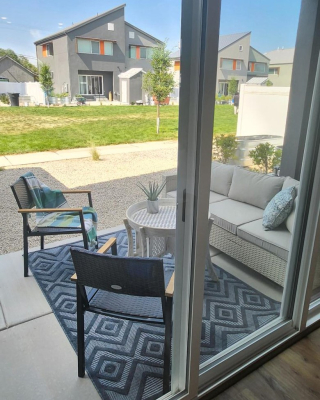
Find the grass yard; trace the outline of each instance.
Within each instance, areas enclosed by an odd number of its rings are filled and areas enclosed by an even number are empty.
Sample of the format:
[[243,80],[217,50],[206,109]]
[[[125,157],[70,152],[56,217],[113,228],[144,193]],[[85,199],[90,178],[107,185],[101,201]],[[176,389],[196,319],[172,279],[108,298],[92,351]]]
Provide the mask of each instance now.
[[[56,150],[105,145],[152,141],[171,139],[177,139],[178,133],[178,106],[167,106],[161,108],[161,119],[160,134],[156,135],[156,107],[136,106],[87,106],[83,107],[61,107],[57,108],[33,107],[0,107],[0,155]],[[226,133],[234,133],[236,129],[237,117],[233,113],[233,107],[226,105],[216,105],[216,111],[215,134]]]

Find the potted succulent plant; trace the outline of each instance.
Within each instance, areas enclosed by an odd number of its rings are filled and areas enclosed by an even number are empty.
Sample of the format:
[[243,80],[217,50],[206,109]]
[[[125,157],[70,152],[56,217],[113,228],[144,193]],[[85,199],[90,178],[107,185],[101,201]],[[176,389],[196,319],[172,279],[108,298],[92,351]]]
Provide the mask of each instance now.
[[147,212],[153,214],[157,213],[159,212],[159,208],[158,197],[165,185],[165,181],[160,185],[156,182],[149,182],[148,188],[140,182],[136,185],[146,194],[147,198]]

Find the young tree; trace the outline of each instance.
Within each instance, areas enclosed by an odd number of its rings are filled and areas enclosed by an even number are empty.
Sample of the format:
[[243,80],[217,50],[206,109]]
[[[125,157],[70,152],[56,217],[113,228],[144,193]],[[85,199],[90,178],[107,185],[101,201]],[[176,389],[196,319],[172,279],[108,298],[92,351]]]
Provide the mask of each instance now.
[[266,174],[273,171],[274,167],[275,167],[281,163],[282,150],[278,149],[274,146],[267,142],[268,143],[260,143],[255,149],[250,151],[249,154],[250,158],[253,160],[253,164],[258,166]]
[[49,107],[49,102],[48,97],[51,92],[52,92],[53,88],[53,81],[51,76],[50,67],[46,64],[42,64],[40,69],[39,76],[39,81],[43,90],[44,90],[48,107]]
[[153,50],[151,61],[152,71],[148,71],[144,76],[143,81],[142,88],[152,96],[154,97],[157,103],[157,133],[159,133],[160,121],[160,105],[169,95],[172,91],[174,86],[174,74],[168,71],[171,65],[170,55],[170,51],[166,49],[166,44],[158,44]]
[[232,77],[228,83],[228,91],[229,95],[230,95],[234,96],[238,90],[238,83],[236,79],[234,78],[236,77]]

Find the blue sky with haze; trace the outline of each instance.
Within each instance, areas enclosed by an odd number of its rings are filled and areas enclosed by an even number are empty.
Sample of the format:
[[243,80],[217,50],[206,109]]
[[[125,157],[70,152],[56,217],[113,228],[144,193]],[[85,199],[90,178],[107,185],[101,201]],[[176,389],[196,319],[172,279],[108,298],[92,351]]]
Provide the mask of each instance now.
[[[68,0],[58,0],[47,2],[36,0],[1,0],[0,15],[0,48],[10,48],[20,54],[33,56],[35,62],[35,47],[33,42],[60,29],[116,7],[122,4],[121,0],[94,0],[90,1]],[[301,0],[223,0],[220,33],[225,34],[251,31],[251,45],[262,53],[281,47],[287,48],[294,47],[295,43]],[[162,40],[168,38],[168,46],[172,51],[176,50],[179,42],[180,30],[181,0],[126,0],[125,17],[126,21]]]

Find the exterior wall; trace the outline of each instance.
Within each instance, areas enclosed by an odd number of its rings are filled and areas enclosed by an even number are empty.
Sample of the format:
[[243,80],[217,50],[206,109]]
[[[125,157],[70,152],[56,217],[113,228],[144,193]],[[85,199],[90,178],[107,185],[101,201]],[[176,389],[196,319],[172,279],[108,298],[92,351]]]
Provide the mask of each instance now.
[[284,137],[286,124],[289,98],[290,88],[271,87],[247,85],[241,85],[239,107],[237,130],[236,136],[272,135]]
[[[266,65],[265,72],[258,72],[256,71],[252,72],[248,70],[247,72],[248,80],[254,77],[267,77],[268,75],[269,63],[269,59],[265,57],[265,56],[254,49],[255,48],[250,47],[249,56],[249,62],[265,63]],[[248,63],[247,65],[247,70],[248,68]]]
[[70,93],[70,81],[68,61],[67,35],[65,35],[52,40],[53,46],[53,56],[44,57],[42,53],[42,44],[36,46],[37,57],[38,61],[38,67],[40,68],[43,63],[49,65],[50,69],[53,73],[54,93],[61,93],[66,91]]
[[[88,76],[90,71],[109,72],[113,73],[113,86],[111,90],[113,92],[115,100],[119,100],[119,84],[118,73],[125,71],[125,40],[124,17],[124,10],[123,8],[96,20],[91,22],[73,31],[68,34],[68,45],[69,59],[70,81],[71,95],[73,96],[79,92],[79,84],[78,79],[79,71],[87,71]],[[113,56],[96,54],[85,54],[77,53],[77,37],[105,40],[112,40],[116,41],[113,46]],[[111,21],[114,25],[114,31],[109,31],[106,25]],[[109,89],[106,95],[108,96]]]
[[[125,30],[126,50],[125,54],[126,56],[126,70],[133,68],[142,68],[146,71],[151,70],[150,60],[146,59],[133,59],[129,58],[129,51],[130,45],[142,46],[149,47],[154,47],[157,45],[157,41],[145,35],[139,31],[126,24],[125,25]],[[135,38],[129,38],[129,32],[135,32]]]
[[270,74],[269,73],[268,78],[273,84],[273,86],[282,87],[290,87],[291,83],[292,72],[293,64],[274,64],[270,65],[270,68],[279,68],[279,75],[274,74]]
[[[217,75],[217,82],[216,89],[218,93],[219,87],[218,82],[222,80],[227,81],[234,77],[239,81],[239,84],[245,83],[247,80],[247,73],[249,57],[250,45],[250,39],[251,35],[248,34],[231,45],[223,49],[219,53]],[[234,59],[241,60],[241,70],[228,70],[220,68],[220,62],[221,58]],[[241,52],[239,49],[240,44],[243,46],[243,50]]]
[[19,83],[13,82],[0,82],[0,93],[18,93],[22,96],[29,96],[32,103],[41,104],[45,104],[45,98],[44,93],[41,87],[39,82],[23,82]]
[[19,65],[8,58],[4,58],[0,63],[0,75],[10,80],[8,81],[10,82],[34,82],[34,75]]

